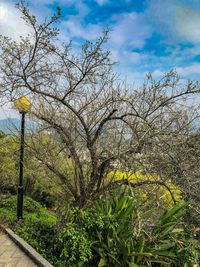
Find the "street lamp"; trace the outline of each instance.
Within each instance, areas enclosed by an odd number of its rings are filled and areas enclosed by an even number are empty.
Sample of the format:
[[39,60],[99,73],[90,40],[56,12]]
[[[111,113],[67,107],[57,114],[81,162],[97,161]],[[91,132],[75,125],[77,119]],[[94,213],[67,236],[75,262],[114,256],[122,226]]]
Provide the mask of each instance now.
[[14,104],[17,109],[21,115],[21,131],[20,146],[20,150],[19,169],[19,177],[18,188],[17,207],[17,218],[18,220],[23,217],[23,169],[24,151],[24,141],[25,123],[25,115],[30,109],[32,105],[29,99],[25,96],[21,96],[19,99],[14,102]]

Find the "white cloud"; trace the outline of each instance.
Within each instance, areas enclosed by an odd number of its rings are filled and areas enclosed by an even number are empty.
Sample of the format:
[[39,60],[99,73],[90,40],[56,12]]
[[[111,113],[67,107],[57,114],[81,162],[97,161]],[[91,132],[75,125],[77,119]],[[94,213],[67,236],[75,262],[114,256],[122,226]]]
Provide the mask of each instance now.
[[146,78],[146,77],[142,72],[134,71],[125,71],[127,72],[122,73],[122,75],[123,79],[125,77],[127,84],[130,88],[131,90],[134,89],[139,88],[143,83]]
[[[132,63],[139,63],[144,56],[142,53],[131,52],[129,53],[129,49],[142,48],[145,44],[146,40],[150,37],[152,33],[152,29],[146,22],[143,13],[139,14],[135,12],[129,13],[124,13],[116,15],[111,18],[112,22],[111,24],[112,30],[111,30],[107,47],[112,51],[112,56],[115,61],[123,62],[124,60],[129,61]],[[94,40],[99,37],[102,33],[105,27],[101,24],[97,24],[89,23],[85,25],[84,22],[84,18],[90,11],[87,6],[82,3],[78,9],[79,11],[78,15],[70,16],[68,20],[62,22],[61,25],[62,32],[65,32],[67,30],[69,38],[78,37],[88,40]]]
[[19,117],[19,113],[15,110],[13,108],[11,103],[8,103],[3,106],[0,106],[0,119],[12,118],[16,118]]
[[0,34],[10,37],[11,37],[16,40],[18,40],[20,35],[22,36],[26,36],[29,32],[30,34],[30,29],[29,27],[25,25],[24,21],[22,20],[20,12],[11,4],[9,4],[5,2],[1,2],[0,5]]
[[196,46],[192,47],[183,49],[185,50],[180,51],[180,55],[184,56],[182,57],[192,56],[196,56],[200,55],[200,48],[199,46]]
[[149,0],[149,4],[147,9],[145,10],[145,14],[147,22],[152,25],[152,26],[156,32],[162,35],[163,35],[170,40],[173,40],[175,35],[176,35],[175,30],[175,21],[177,5],[177,1],[175,0],[169,0],[165,1],[161,0]]
[[[184,40],[193,44],[200,42],[200,30],[199,26],[200,22],[200,8],[199,1],[191,0],[169,0],[165,1],[161,0],[149,0],[149,5],[145,13],[149,23],[153,25],[155,31],[160,34],[164,36],[167,41],[172,44],[183,43]],[[198,3],[198,10],[195,6],[197,7]]]
[[[161,69],[158,69],[152,72],[152,76],[156,78],[158,77],[162,77],[163,76],[165,72],[160,70]],[[146,73],[145,72],[145,74],[146,74]]]
[[112,60],[115,62],[119,62],[120,56],[119,50],[112,48],[111,50],[110,48],[111,56]]
[[146,23],[145,19],[141,13],[139,14],[135,12],[130,12],[132,13],[124,13],[113,17],[114,24],[110,39],[114,46],[120,47],[122,46],[131,47],[132,49],[137,48],[143,48],[144,45],[146,40],[151,36],[152,32],[152,28]]
[[133,65],[138,64],[142,62],[147,59],[148,59],[149,56],[147,54],[140,52],[142,53],[136,52],[131,52],[125,49],[119,50],[120,49],[116,49],[112,48],[114,49],[110,49],[111,53],[111,57],[114,62],[118,62],[120,64],[124,66],[127,65]]
[[176,68],[177,72],[181,75],[183,76],[187,76],[196,74],[200,74],[200,63],[194,63],[189,66],[184,67],[180,67]]
[[[192,76],[192,75],[196,75],[200,74],[200,63],[191,63],[193,64],[183,67],[179,67],[175,68],[177,72],[180,76],[184,78],[188,78]],[[152,76],[156,78],[158,77],[162,77],[167,71],[163,71],[159,69],[156,69],[156,70],[152,72]]]
[[77,21],[76,19],[72,19],[62,23],[62,25],[68,32],[71,38],[72,37],[80,37],[87,40],[93,40],[99,37],[102,33],[103,29],[100,25],[96,24],[87,24],[86,26],[82,26],[81,23],[81,21]]
[[179,35],[180,36],[186,40],[191,42],[198,43],[200,42],[200,26],[199,28],[200,22],[200,13],[199,9],[198,11],[191,8],[185,7],[179,7],[181,8],[177,8],[176,23],[176,28]]
[[71,39],[74,37],[79,37],[88,40],[94,40],[100,36],[102,34],[103,28],[101,25],[92,23],[84,24],[84,20],[85,16],[87,16],[90,11],[90,8],[85,4],[81,1],[77,1],[75,5],[76,9],[78,13],[77,15],[73,15],[68,18],[68,20],[62,22],[61,25],[61,34],[63,34],[67,31],[69,39]]
[[130,61],[129,62],[133,64],[137,64],[141,62],[143,60],[148,58],[148,56],[147,55],[143,53],[133,52],[125,52],[126,58],[126,60]]
[[109,0],[96,0],[97,3],[101,6],[109,2]]

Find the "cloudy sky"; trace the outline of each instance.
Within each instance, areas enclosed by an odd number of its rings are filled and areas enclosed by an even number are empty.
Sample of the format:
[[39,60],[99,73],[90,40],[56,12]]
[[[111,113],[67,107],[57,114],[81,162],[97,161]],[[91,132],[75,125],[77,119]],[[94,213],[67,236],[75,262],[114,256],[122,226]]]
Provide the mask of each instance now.
[[[200,74],[200,0],[94,0],[27,0],[30,9],[41,21],[51,14],[59,3],[62,14],[59,27],[61,32],[60,38],[65,41],[72,40],[76,48],[87,39],[92,41],[99,37],[104,29],[108,27],[112,29],[107,47],[112,53],[113,60],[119,63],[116,70],[131,83],[140,84],[145,78],[145,73],[152,72],[155,78],[161,77],[163,73],[175,67],[180,75],[185,78],[199,80]],[[26,35],[29,30],[23,23],[18,12],[14,7],[16,1],[10,0],[0,0],[0,33],[6,35],[11,36],[17,39],[19,35]],[[0,119],[7,114],[4,107],[4,111],[0,110]]]

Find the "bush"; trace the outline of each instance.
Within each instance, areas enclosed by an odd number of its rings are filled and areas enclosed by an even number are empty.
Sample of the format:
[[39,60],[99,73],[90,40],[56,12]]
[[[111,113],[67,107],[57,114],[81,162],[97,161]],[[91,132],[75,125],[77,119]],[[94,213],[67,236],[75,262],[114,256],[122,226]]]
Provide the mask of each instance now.
[[84,209],[74,208],[70,208],[62,209],[58,215],[59,220],[58,223],[55,214],[48,211],[38,203],[29,198],[25,197],[24,202],[24,219],[16,223],[16,196],[7,197],[0,200],[0,221],[3,217],[5,222],[9,222],[18,234],[56,267],[70,266],[71,267],[131,267],[153,266],[160,267],[168,266],[173,267],[186,267],[193,266],[200,261],[198,246],[197,242],[194,238],[190,229],[184,224],[182,219],[185,213],[186,204],[182,202],[167,210],[158,217],[160,210],[154,208],[151,201],[144,201],[130,191],[121,193],[118,192],[102,197],[90,206]]
[[50,214],[49,214],[42,212],[43,213],[34,214],[30,214],[26,216],[25,221],[21,220],[17,225],[14,231],[18,234],[42,255],[49,260],[50,259],[52,258],[54,248],[55,230],[56,222],[55,217]]
[[[169,207],[173,206],[174,203],[170,193],[165,187],[156,185],[150,185],[153,190],[149,190],[149,186],[143,186],[137,189],[137,192],[140,193],[143,198],[144,199],[150,197],[154,197],[156,202],[157,202],[162,206],[166,208]],[[110,179],[115,178],[116,181],[122,180],[127,178],[130,182],[135,183],[143,181],[161,181],[159,175],[144,172],[139,170],[135,172],[130,172],[129,170],[125,171],[116,170],[108,173],[108,178]],[[168,179],[167,178],[166,183],[166,184],[170,189],[176,201],[179,202],[182,200],[182,194],[181,190],[178,186],[173,184],[172,180]]]
[[102,198],[96,202],[94,206],[85,210],[75,209],[67,212],[67,224],[62,230],[60,237],[60,241],[61,257],[66,266],[88,266],[92,267],[96,266],[100,267],[135,266],[191,266],[198,263],[199,261],[196,241],[188,237],[184,232],[185,228],[182,219],[186,205],[182,202],[167,210],[156,220],[155,219],[153,210],[149,208],[151,203],[142,204],[141,201],[126,193],[119,196],[113,195]]
[[[17,196],[4,196],[0,201],[0,220],[5,223],[9,223],[14,224],[16,221],[17,200]],[[28,215],[29,217],[29,214],[33,213],[41,215],[48,214],[46,209],[44,208],[37,202],[28,197],[24,197],[23,209],[24,217],[25,221]]]
[[13,230],[42,255],[53,263],[58,261],[54,256],[56,233],[56,222],[57,222],[55,214],[50,212],[41,206],[40,204],[28,197],[24,197],[23,214],[23,220],[16,221],[17,196],[11,196],[0,199],[0,220],[1,222],[9,224]]
[[56,197],[52,194],[44,190],[46,189],[42,188],[36,187],[38,188],[34,188],[34,190],[31,196],[37,201],[43,205],[47,207],[54,207],[56,202]]

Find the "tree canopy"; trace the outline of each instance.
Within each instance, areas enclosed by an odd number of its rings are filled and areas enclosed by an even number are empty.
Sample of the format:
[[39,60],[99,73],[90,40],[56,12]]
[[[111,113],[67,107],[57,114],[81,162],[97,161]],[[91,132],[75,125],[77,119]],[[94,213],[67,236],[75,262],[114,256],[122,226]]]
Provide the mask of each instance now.
[[[50,18],[40,25],[36,17],[31,15],[24,3],[20,3],[16,6],[22,13],[24,21],[30,28],[30,34],[26,37],[21,37],[20,42],[1,36],[0,43],[1,50],[0,69],[0,91],[3,97],[13,100],[22,95],[28,95],[33,103],[32,116],[43,122],[43,126],[58,143],[59,149],[53,147],[50,139],[42,145],[47,148],[42,151],[33,143],[32,148],[37,158],[50,170],[64,182],[69,193],[76,203],[82,206],[105,191],[126,184],[130,184],[128,178],[118,180],[113,177],[108,180],[108,172],[119,169],[131,171],[142,170],[146,172],[157,172],[160,176],[159,181],[155,179],[154,184],[166,186],[165,180],[176,177],[170,172],[165,172],[161,166],[163,154],[170,158],[175,146],[179,147],[179,141],[192,130],[192,123],[198,116],[198,110],[192,110],[191,98],[200,93],[199,83],[191,81],[185,81],[173,70],[168,72],[159,80],[154,80],[151,74],[147,74],[147,80],[138,88],[132,88],[121,81],[113,70],[113,64],[109,51],[104,50],[104,45],[108,39],[109,31],[105,31],[99,39],[94,43],[86,41],[79,51],[74,51],[71,42],[63,45],[59,41],[59,30],[53,27],[60,17],[60,9]],[[57,164],[57,159],[70,159],[73,170],[70,176]],[[152,183],[138,179],[138,186]],[[172,168],[178,167],[177,160],[171,159]],[[158,160],[160,165],[154,163]],[[181,173],[180,179],[184,179]]]

